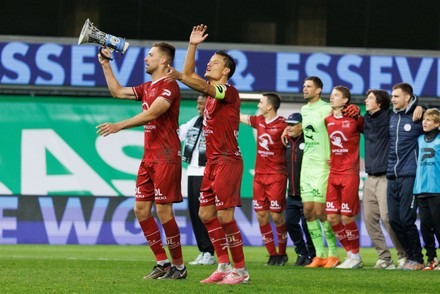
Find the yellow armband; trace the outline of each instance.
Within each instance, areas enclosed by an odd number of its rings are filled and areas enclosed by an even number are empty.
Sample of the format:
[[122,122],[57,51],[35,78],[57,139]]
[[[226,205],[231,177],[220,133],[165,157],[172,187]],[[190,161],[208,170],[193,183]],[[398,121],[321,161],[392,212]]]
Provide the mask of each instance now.
[[227,89],[225,85],[215,85],[216,93],[214,98],[219,99],[223,99],[225,98],[226,90]]

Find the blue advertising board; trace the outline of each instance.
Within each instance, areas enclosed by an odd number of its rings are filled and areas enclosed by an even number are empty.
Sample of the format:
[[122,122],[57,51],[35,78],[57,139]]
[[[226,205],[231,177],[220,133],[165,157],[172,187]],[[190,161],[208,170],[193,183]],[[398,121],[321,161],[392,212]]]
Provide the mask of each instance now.
[[[345,50],[345,54],[322,52],[295,52],[292,46],[292,51],[278,50],[244,50],[234,49],[228,51],[237,61],[236,72],[231,81],[241,92],[251,92],[274,91],[282,93],[301,93],[304,77],[312,75],[320,76],[324,83],[324,93],[329,93],[334,85],[344,85],[349,87],[353,95],[364,95],[369,88],[378,88],[390,90],[393,84],[404,81],[412,84],[416,95],[427,97],[440,97],[440,59],[432,54],[424,56],[387,55],[361,54],[355,51]],[[98,46],[51,43],[32,43],[12,41],[13,42],[0,42],[0,85],[18,85],[86,87],[106,87],[100,64],[97,62]],[[122,85],[138,85],[150,78],[145,72],[144,58],[150,48],[138,46],[131,46],[124,55],[116,58],[112,63],[114,73]],[[196,71],[203,76],[208,61],[215,51],[201,47],[196,56]],[[173,66],[178,70],[182,69],[186,51],[186,47],[177,49]]]

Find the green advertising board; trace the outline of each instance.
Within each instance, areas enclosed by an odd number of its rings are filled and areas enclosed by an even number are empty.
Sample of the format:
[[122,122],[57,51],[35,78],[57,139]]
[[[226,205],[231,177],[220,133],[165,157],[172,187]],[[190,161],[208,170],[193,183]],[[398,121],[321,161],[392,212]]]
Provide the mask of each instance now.
[[[108,98],[47,97],[13,96],[0,96],[1,135],[0,144],[0,194],[43,195],[54,195],[133,196],[136,174],[143,151],[143,127],[125,130],[107,137],[97,137],[95,125],[105,122],[116,122],[135,115],[141,111],[141,103]],[[252,182],[255,157],[255,140],[252,129],[248,126],[240,125],[239,141],[243,154],[245,171],[243,176],[242,197],[250,198],[252,194]],[[195,100],[182,100],[179,124],[185,123],[197,114]],[[255,114],[257,102],[242,102],[242,113]],[[184,175],[187,169],[184,163]]]

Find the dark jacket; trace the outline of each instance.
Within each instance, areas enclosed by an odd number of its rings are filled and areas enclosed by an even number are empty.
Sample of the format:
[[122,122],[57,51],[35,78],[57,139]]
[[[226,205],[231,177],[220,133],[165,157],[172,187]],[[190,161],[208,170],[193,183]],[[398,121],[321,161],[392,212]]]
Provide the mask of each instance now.
[[416,175],[417,161],[417,139],[423,132],[422,124],[421,120],[413,122],[412,118],[414,110],[417,105],[417,96],[412,96],[406,109],[398,111],[394,111],[390,119],[389,134],[390,140],[388,156],[387,179],[393,179],[399,177],[413,177]]
[[372,114],[366,113],[364,117],[364,134],[365,146],[364,144],[365,152],[365,170],[367,174],[377,176],[386,174],[388,160],[389,138],[389,128],[390,118],[392,114],[391,110],[387,109],[385,110],[380,110]]
[[288,196],[296,199],[301,200],[300,191],[300,174],[302,162],[303,153],[305,144],[304,143],[304,137],[302,133],[301,135],[295,138],[288,138],[289,140],[286,146],[286,158],[288,174]]

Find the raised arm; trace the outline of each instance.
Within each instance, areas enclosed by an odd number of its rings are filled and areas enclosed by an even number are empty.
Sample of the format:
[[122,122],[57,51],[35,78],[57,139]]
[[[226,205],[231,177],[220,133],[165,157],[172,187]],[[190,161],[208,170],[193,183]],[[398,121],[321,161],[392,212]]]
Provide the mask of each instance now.
[[202,93],[211,97],[215,97],[217,92],[215,86],[208,84],[205,79],[204,79],[195,72],[195,58],[197,46],[205,40],[209,36],[206,34],[207,26],[202,24],[200,25],[194,26],[190,36],[189,44],[183,67],[182,72],[178,71],[169,65],[168,64],[169,71],[167,75],[167,80],[178,80],[180,81],[192,89],[198,92]]
[[[131,87],[122,87],[114,75],[110,64],[108,60],[102,57],[101,53],[98,53],[98,59],[102,67],[105,78],[109,89],[112,96],[116,98],[128,99],[135,100],[136,97]],[[108,49],[104,48],[100,51],[108,57],[110,57],[110,53]]]

